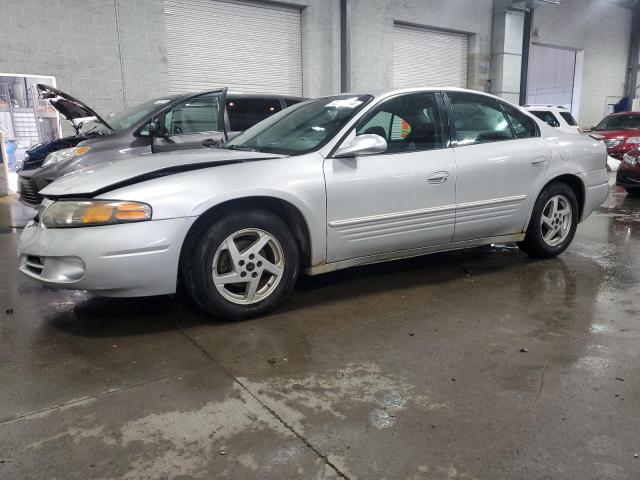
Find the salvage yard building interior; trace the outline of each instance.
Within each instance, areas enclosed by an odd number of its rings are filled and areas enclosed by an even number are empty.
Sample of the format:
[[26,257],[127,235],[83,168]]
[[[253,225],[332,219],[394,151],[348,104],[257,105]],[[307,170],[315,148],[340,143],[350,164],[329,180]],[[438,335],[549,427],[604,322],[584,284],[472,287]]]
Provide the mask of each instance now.
[[[2,0],[0,39],[0,272],[0,479],[425,479],[640,479],[640,385],[640,0]],[[172,270],[163,269],[155,254],[171,254]],[[508,220],[524,214],[522,226],[514,230]],[[101,247],[85,231],[102,232]],[[135,281],[157,277],[153,289]],[[102,247],[93,262],[82,256]],[[167,226],[185,223],[179,235]]]

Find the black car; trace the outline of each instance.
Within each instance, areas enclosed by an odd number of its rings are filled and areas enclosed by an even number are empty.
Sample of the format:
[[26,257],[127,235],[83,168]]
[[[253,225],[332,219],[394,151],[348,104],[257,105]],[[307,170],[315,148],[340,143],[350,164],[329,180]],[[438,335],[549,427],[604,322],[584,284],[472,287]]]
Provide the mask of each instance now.
[[34,208],[42,201],[38,192],[58,177],[75,170],[100,163],[120,160],[144,153],[154,153],[186,149],[216,147],[248,128],[289,106],[304,100],[300,97],[266,94],[228,92],[226,88],[196,93],[170,95],[145,102],[113,115],[106,121],[84,103],[50,86],[37,84],[40,98],[45,99],[66,119],[73,125],[76,135],[40,145],[31,149],[19,175],[19,187],[20,201]]

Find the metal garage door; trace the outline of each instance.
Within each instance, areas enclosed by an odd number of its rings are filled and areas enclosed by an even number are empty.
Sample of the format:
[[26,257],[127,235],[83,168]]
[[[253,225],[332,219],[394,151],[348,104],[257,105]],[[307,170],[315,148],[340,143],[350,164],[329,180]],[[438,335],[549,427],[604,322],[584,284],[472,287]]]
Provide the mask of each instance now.
[[430,86],[467,87],[467,72],[468,36],[464,35],[441,32],[399,25],[395,25],[393,39],[393,87],[400,88],[422,86]]
[[291,8],[246,2],[203,0],[165,0],[164,5],[167,40],[167,55],[170,92],[176,93],[202,90],[213,87],[226,86],[233,90],[266,92],[301,95],[302,91],[302,66],[300,10]]

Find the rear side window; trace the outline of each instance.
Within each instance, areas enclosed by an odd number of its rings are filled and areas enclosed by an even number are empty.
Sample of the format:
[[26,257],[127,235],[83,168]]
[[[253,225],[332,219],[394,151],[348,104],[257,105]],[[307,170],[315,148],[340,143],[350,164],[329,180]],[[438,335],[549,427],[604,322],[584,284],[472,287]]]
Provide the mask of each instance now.
[[461,146],[479,143],[484,143],[515,139],[514,134],[504,113],[498,102],[491,98],[479,95],[465,93],[447,92],[450,101],[453,113],[457,145]]
[[560,125],[558,121],[551,111],[530,111],[530,113],[541,119],[543,121],[549,125],[553,127],[559,127]]
[[502,103],[502,106],[510,122],[514,132],[517,138],[525,138],[538,137],[540,134],[535,121],[519,110],[507,104]]
[[570,112],[558,112],[567,123],[568,125],[573,126],[577,126],[577,122],[576,121],[573,117]]
[[232,98],[227,100],[227,111],[230,123],[230,130],[236,132],[240,132],[245,130],[274,114],[282,109],[278,99],[244,98],[240,98],[234,99]]

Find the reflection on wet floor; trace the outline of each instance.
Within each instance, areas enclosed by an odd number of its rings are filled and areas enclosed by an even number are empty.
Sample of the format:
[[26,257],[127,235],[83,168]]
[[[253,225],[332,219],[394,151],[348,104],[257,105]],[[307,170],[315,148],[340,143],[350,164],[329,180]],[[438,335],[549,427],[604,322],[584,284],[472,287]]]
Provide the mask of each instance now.
[[[483,479],[487,478],[628,479],[637,476],[640,422],[639,378],[640,305],[640,202],[614,187],[607,201],[579,226],[574,244],[559,258],[536,262],[508,243],[367,266],[300,279],[290,299],[276,313],[243,322],[215,322],[175,296],[134,299],[99,298],[86,293],[48,289],[16,273],[15,249],[18,235],[8,228],[1,237],[0,326],[0,478],[40,478],[45,464],[50,478],[304,478]],[[0,227],[29,216],[11,211],[5,199],[0,202]]]

